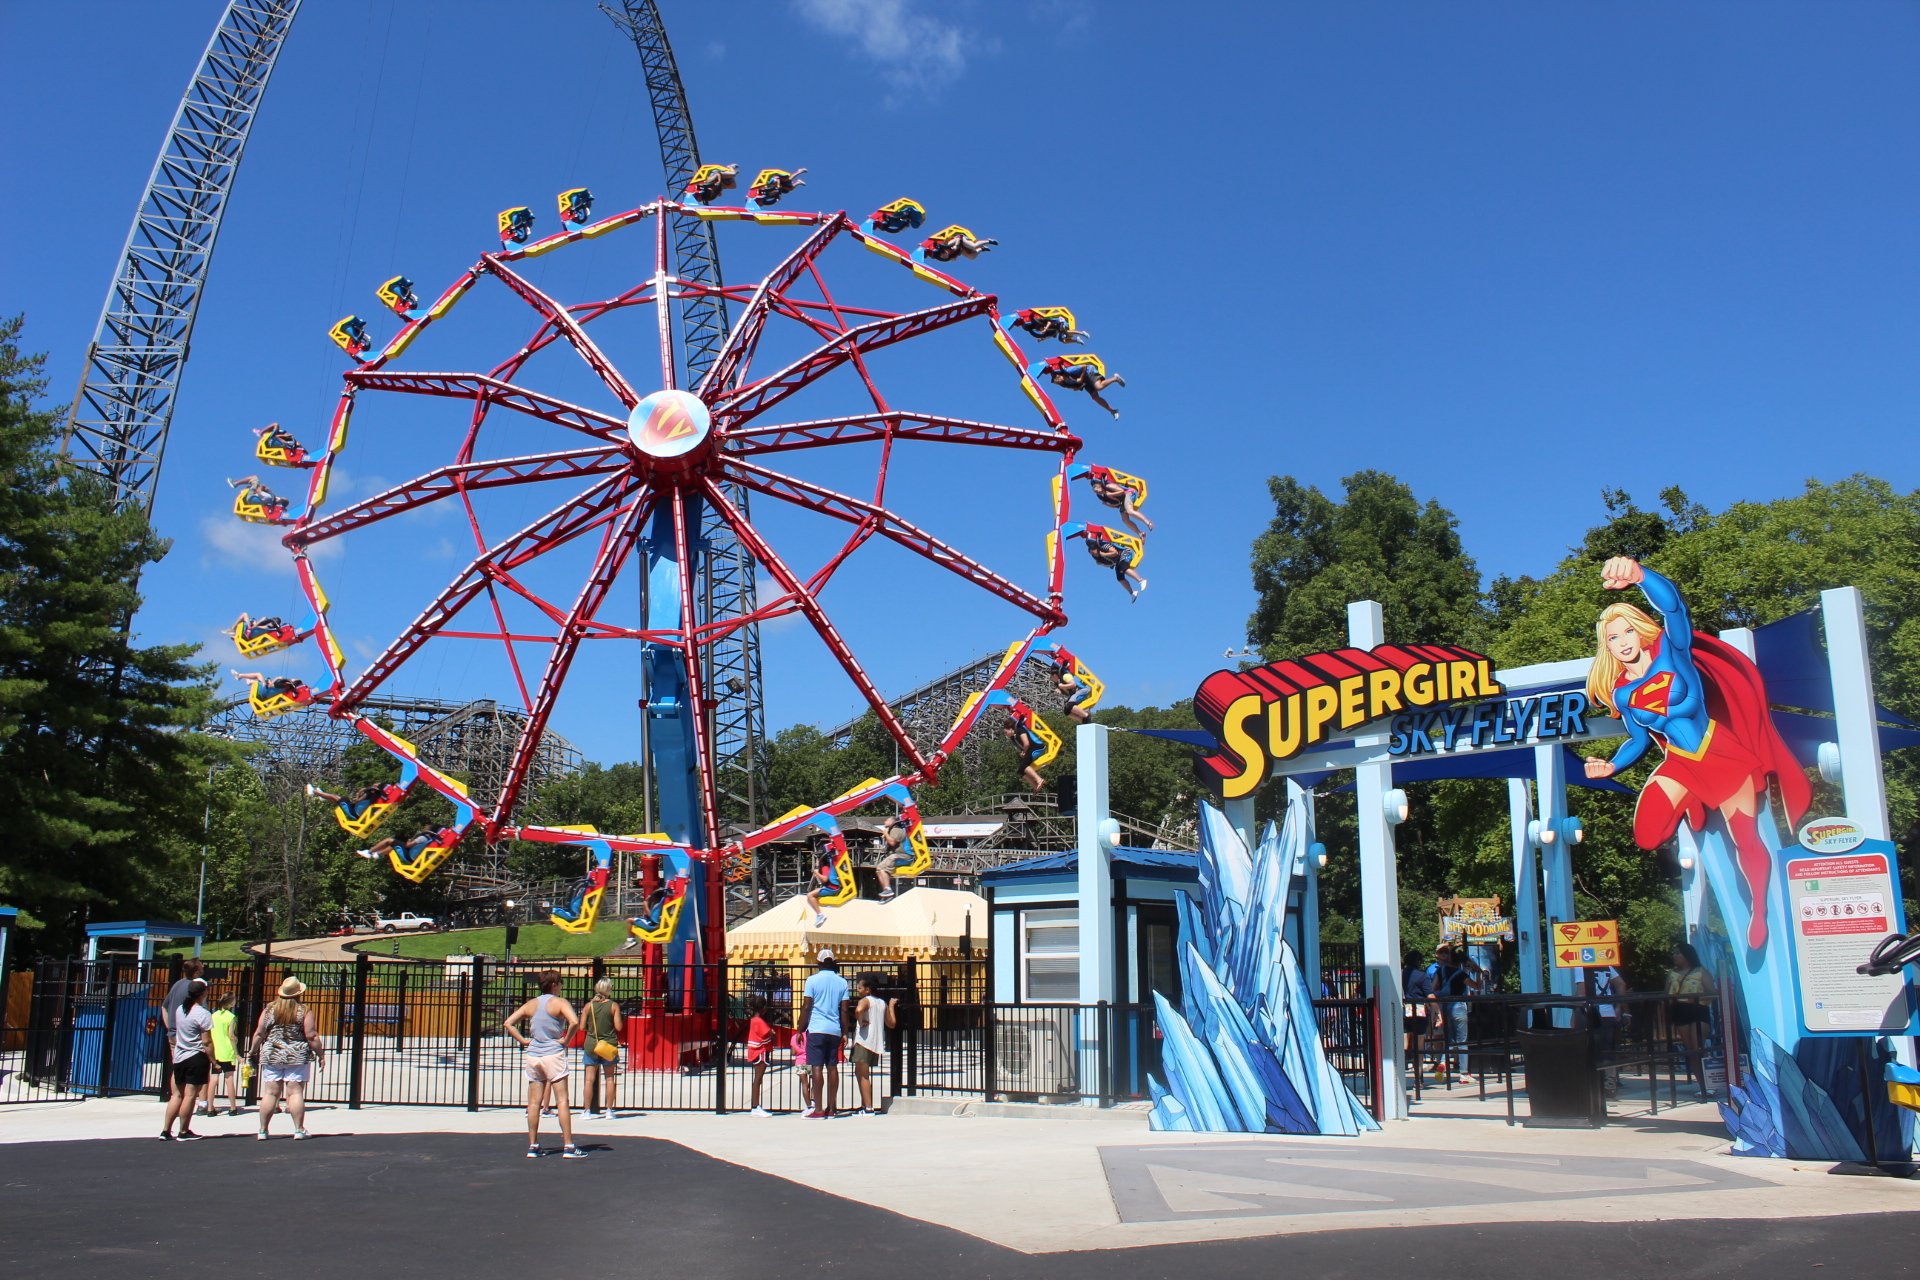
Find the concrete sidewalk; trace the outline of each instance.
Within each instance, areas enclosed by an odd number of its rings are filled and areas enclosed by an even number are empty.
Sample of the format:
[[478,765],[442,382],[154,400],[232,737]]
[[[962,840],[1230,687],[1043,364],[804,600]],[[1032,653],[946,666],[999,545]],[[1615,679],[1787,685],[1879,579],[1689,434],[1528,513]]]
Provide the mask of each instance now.
[[[1151,1133],[1140,1111],[1084,1112],[1073,1115],[895,1115],[814,1121],[794,1116],[656,1112],[578,1124],[581,1140],[649,1136],[852,1201],[869,1203],[1031,1254],[1358,1229],[1463,1224],[1799,1219],[1920,1209],[1920,1185],[1887,1178],[1833,1176],[1828,1166],[1732,1157],[1712,1107],[1695,1105],[1594,1130],[1524,1129],[1483,1118],[1421,1118],[1357,1139]],[[161,1107],[145,1097],[0,1108],[0,1143],[145,1137],[157,1131]],[[519,1112],[392,1107],[320,1107],[308,1114],[315,1134],[457,1133],[498,1135],[502,1161],[520,1158],[525,1117]],[[249,1115],[200,1121],[202,1133],[251,1135],[256,1121]],[[557,1147],[553,1121],[543,1131]]]

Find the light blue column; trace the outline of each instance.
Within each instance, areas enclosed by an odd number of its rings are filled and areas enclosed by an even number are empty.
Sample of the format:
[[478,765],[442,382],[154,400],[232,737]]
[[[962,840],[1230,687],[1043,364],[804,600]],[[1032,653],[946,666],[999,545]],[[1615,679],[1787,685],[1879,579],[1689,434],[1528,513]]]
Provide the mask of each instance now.
[[1517,935],[1516,951],[1522,993],[1538,993],[1544,990],[1538,863],[1528,829],[1532,815],[1527,786],[1523,778],[1508,779],[1510,827],[1513,873],[1512,911]]
[[1300,843],[1302,863],[1302,886],[1298,932],[1302,969],[1310,991],[1315,997],[1319,997],[1322,968],[1320,952],[1320,909],[1318,885],[1318,865],[1313,848],[1317,841],[1314,793],[1291,779],[1287,782],[1289,812],[1298,810],[1304,829]]
[[[1535,746],[1537,809],[1541,830],[1554,832],[1552,843],[1540,845],[1540,857],[1544,872],[1544,902],[1550,937],[1553,922],[1576,920],[1571,862],[1571,842],[1564,836],[1568,813],[1563,749],[1559,744]],[[1555,995],[1572,995],[1579,971],[1551,966],[1549,988]],[[1560,1025],[1565,1010],[1556,1011],[1556,1025]]]
[[[1857,588],[1843,587],[1821,592],[1822,612],[1835,714],[1845,812],[1870,838],[1891,839],[1887,797],[1877,726],[1877,713],[1861,596]],[[1912,1068],[1920,1058],[1913,1039],[1902,1037],[1892,1039],[1896,1061]]]
[[1841,758],[1841,782],[1847,815],[1871,838],[1890,840],[1886,790],[1876,723],[1877,717],[1861,595],[1857,588],[1845,587],[1821,592],[1823,620]]
[[[1355,774],[1363,922],[1363,960],[1377,1010],[1378,1079],[1381,1083],[1381,1118],[1407,1119],[1404,1073],[1404,1036],[1397,1033],[1402,1017],[1401,947],[1397,871],[1393,838],[1384,808],[1386,793],[1392,789],[1391,766],[1385,755],[1386,736],[1380,734],[1356,738],[1356,746],[1379,749],[1375,762],[1358,765]],[[1348,639],[1355,648],[1369,649],[1384,642],[1382,606],[1374,601],[1359,601],[1348,605]]]
[[[1100,1016],[1085,1007],[1115,1001],[1115,947],[1111,842],[1119,830],[1109,814],[1108,728],[1090,722],[1076,728],[1079,943],[1079,1002],[1083,1007],[1077,1026],[1082,1081],[1099,1079],[1101,1026]],[[1088,1097],[1087,1105],[1097,1105],[1097,1097]]]

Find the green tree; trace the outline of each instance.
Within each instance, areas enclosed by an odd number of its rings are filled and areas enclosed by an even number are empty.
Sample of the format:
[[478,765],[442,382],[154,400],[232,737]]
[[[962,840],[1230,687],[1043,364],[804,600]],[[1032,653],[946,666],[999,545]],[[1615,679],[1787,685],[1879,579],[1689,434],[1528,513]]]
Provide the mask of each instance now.
[[[1479,570],[1460,542],[1455,515],[1432,499],[1422,503],[1405,483],[1380,471],[1361,471],[1345,478],[1341,502],[1288,476],[1269,479],[1274,519],[1252,546],[1252,577],[1257,603],[1248,623],[1250,638],[1270,661],[1346,645],[1348,602],[1370,598],[1382,604],[1388,640],[1401,643],[1440,643],[1484,647],[1493,618],[1482,597]],[[1406,939],[1427,938],[1437,929],[1434,900],[1452,893],[1502,892],[1501,854],[1483,833],[1495,829],[1505,814],[1504,788],[1489,782],[1442,782],[1415,789],[1410,819],[1395,830]],[[1323,901],[1336,918],[1358,918],[1359,880],[1355,858],[1335,855],[1321,878]],[[1318,802],[1317,815],[1321,839],[1333,852],[1358,848],[1351,796],[1331,795]],[[1259,794],[1260,817],[1277,818],[1284,804],[1284,788],[1273,784]]]
[[1488,621],[1477,567],[1461,546],[1454,515],[1435,501],[1419,502],[1406,484],[1380,471],[1361,471],[1344,479],[1344,501],[1338,502],[1288,476],[1268,480],[1275,516],[1252,546],[1252,573],[1257,602],[1248,622],[1248,637],[1271,660],[1345,645],[1347,602],[1371,598],[1383,604],[1390,636],[1403,643],[1441,642],[1474,646],[1484,640]]
[[0,868],[0,895],[26,912],[28,947],[50,951],[74,945],[86,915],[138,914],[180,880],[183,867],[163,854],[199,836],[202,788],[193,783],[216,753],[192,732],[210,709],[210,669],[192,664],[193,646],[141,646],[127,624],[139,605],[135,577],[168,550],[138,509],[116,510],[106,483],[62,466],[57,455],[56,416],[33,405],[44,389],[43,357],[20,352],[21,318],[0,321],[0,578],[0,804],[9,815],[8,852]]

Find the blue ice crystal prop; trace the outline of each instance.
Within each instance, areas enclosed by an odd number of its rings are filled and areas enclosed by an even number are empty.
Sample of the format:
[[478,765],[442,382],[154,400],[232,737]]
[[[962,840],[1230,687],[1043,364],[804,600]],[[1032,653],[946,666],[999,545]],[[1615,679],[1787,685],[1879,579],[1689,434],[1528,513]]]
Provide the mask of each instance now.
[[1284,833],[1270,825],[1253,853],[1217,809],[1201,805],[1200,899],[1178,898],[1183,1007],[1178,1009],[1156,994],[1165,1081],[1149,1080],[1155,1130],[1350,1135],[1379,1127],[1327,1059],[1297,956],[1282,936],[1291,878],[1310,838],[1304,814],[1289,810]]

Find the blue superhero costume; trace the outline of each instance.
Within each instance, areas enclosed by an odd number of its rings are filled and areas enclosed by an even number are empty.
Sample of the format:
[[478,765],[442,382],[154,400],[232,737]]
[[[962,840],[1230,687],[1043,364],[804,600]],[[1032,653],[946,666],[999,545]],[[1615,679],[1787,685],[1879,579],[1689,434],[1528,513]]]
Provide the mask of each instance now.
[[[1664,623],[1663,635],[1647,645],[1649,668],[1637,678],[1621,674],[1609,696],[1628,736],[1611,761],[1618,770],[1630,767],[1658,740],[1665,755],[1636,804],[1634,835],[1640,847],[1653,850],[1672,837],[1682,816],[1695,831],[1704,827],[1707,808],[1719,810],[1750,786],[1763,808],[1770,777],[1778,784],[1790,824],[1797,823],[1809,803],[1811,789],[1799,765],[1771,723],[1762,676],[1745,655],[1713,637],[1695,632],[1677,587],[1662,575],[1643,567],[1642,592]],[[1759,835],[1756,814],[1722,812],[1752,901],[1748,945],[1756,950],[1767,943],[1766,906],[1772,875],[1772,856]],[[1663,779],[1678,789],[1678,798],[1670,798],[1654,780]]]

